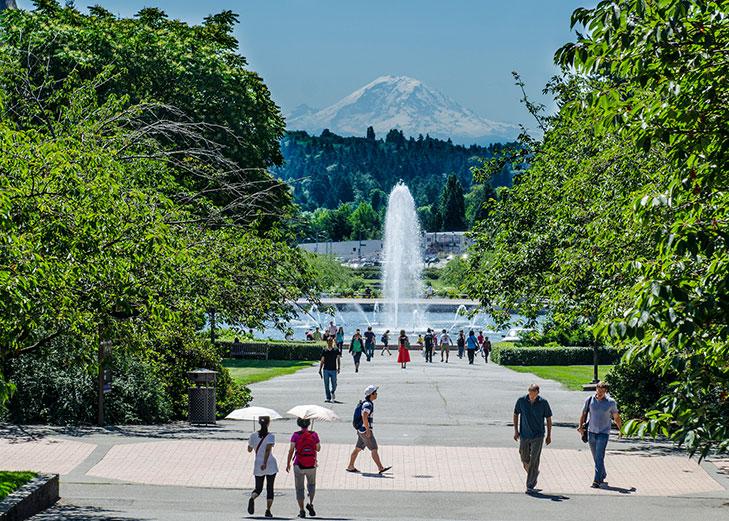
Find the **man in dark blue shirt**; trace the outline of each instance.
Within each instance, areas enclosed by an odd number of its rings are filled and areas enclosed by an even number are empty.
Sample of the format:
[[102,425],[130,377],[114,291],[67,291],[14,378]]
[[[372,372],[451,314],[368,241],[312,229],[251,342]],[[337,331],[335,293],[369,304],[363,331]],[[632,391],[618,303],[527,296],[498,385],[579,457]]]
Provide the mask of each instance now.
[[520,442],[519,450],[522,463],[527,474],[526,487],[526,494],[534,492],[539,472],[539,465],[542,447],[545,440],[545,431],[544,424],[546,418],[546,445],[551,444],[552,412],[548,402],[539,396],[539,385],[531,384],[528,389],[528,394],[519,398],[515,405],[513,420],[514,426],[514,439]]

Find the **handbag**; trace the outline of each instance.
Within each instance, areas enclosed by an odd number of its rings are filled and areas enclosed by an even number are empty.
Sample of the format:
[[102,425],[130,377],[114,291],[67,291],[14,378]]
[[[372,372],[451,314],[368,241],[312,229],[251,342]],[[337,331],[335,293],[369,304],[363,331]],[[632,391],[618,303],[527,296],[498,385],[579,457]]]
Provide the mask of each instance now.
[[[588,428],[589,426],[589,420],[585,422],[583,426],[583,430],[581,434],[581,438],[584,443],[587,443],[589,438]],[[588,416],[589,414],[589,410],[593,396],[590,396],[587,409],[588,411]]]

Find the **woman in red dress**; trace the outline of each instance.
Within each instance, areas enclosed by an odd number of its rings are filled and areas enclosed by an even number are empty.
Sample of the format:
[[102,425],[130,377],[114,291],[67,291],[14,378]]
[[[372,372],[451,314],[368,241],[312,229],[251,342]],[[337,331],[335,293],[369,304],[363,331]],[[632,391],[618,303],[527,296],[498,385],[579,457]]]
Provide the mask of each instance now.
[[405,335],[405,330],[401,330],[400,335],[398,339],[399,345],[397,362],[401,364],[401,368],[404,369],[406,368],[406,364],[410,361],[409,349],[410,345],[409,340],[406,334]]

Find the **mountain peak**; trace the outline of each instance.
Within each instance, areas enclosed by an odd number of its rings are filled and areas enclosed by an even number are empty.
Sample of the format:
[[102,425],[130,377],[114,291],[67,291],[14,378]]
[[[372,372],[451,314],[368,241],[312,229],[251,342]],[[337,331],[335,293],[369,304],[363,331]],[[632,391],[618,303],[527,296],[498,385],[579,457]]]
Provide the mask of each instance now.
[[515,126],[482,118],[436,90],[429,87],[419,80],[406,76],[385,75],[379,77],[332,105],[316,112],[296,110],[289,115],[286,127],[292,130],[305,130],[319,134],[325,127],[340,135],[363,135],[367,127],[371,126],[380,134],[395,128],[402,130],[404,134],[415,137],[420,134],[446,139],[451,137],[455,142],[466,143],[503,141],[513,139],[517,133]]

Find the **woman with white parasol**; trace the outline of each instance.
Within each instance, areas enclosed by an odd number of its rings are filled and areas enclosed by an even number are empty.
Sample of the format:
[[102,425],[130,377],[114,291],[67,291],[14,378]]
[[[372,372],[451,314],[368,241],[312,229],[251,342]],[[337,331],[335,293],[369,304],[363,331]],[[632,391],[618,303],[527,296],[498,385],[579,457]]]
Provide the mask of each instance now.
[[[297,503],[299,507],[299,518],[306,518],[305,507],[311,517],[316,515],[313,503],[315,494],[316,480],[317,454],[321,449],[319,435],[310,428],[313,419],[328,421],[335,421],[339,418],[332,410],[316,405],[304,405],[292,408],[287,413],[297,417],[297,424],[301,429],[292,435],[287,460],[286,472],[290,472],[293,458],[294,477]],[[308,494],[308,502],[304,506],[305,492],[304,487],[305,481]]]

